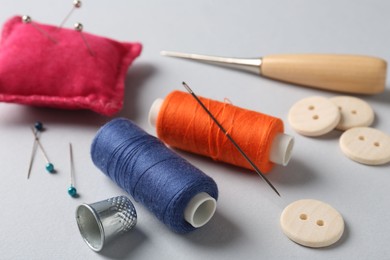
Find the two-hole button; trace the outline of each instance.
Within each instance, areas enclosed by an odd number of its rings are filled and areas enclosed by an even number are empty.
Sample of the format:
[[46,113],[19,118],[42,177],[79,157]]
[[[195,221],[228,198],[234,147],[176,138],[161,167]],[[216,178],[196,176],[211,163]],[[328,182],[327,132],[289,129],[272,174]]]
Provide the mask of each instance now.
[[346,156],[353,160],[363,164],[372,165],[379,165],[384,164],[390,162],[390,136],[376,129],[367,127],[358,127],[347,130],[340,138],[340,145],[341,149]]
[[336,129],[341,130],[347,130],[354,127],[370,126],[374,120],[374,111],[368,103],[361,99],[355,97],[347,96],[338,96],[330,98],[333,103],[337,105],[341,114],[341,118],[339,123],[336,127]]
[[293,129],[299,133],[306,136],[319,136],[325,134],[329,132],[335,128],[339,122],[341,116],[338,107],[332,102],[328,99],[323,97],[313,96],[315,97],[311,97],[303,99],[294,104],[291,108],[288,115],[288,120]]
[[323,247],[328,246],[338,241],[342,235],[344,230],[344,222],[342,216],[332,207],[330,205],[320,201],[311,199],[305,199],[296,201],[287,206],[282,213],[280,221],[283,232],[293,241],[299,244],[310,247]]

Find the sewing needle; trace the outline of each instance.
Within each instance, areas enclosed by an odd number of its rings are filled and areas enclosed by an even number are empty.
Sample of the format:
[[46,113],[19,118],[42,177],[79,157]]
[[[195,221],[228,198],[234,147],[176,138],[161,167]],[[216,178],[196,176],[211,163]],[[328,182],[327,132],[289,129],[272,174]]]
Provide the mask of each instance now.
[[212,114],[206,107],[189,86],[184,82],[182,82],[183,85],[186,89],[196,100],[201,106],[205,111],[217,125],[225,135],[232,143],[235,147],[254,169],[263,180],[276,192],[279,197],[281,196],[274,186],[272,184],[261,172],[258,168],[239,146],[225,129]]

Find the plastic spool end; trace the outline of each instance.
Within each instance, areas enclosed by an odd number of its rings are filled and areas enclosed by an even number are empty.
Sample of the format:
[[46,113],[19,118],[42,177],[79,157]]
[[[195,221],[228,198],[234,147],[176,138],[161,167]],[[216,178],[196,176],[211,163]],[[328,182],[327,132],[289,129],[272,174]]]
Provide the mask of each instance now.
[[164,101],[164,99],[158,98],[153,102],[148,115],[148,120],[150,125],[154,127],[156,126],[157,119],[162,105]]
[[270,161],[280,165],[286,166],[290,160],[291,159],[292,151],[294,144],[294,138],[291,136],[286,134],[280,133],[281,134],[277,134],[272,144],[270,154]]
[[198,228],[208,223],[215,213],[217,204],[215,199],[205,192],[201,192],[192,198],[185,209],[184,214],[184,219],[195,228]]
[[83,239],[91,249],[97,252],[101,251],[105,242],[104,233],[102,223],[98,219],[94,210],[87,204],[83,204],[77,207],[76,216],[77,224]]

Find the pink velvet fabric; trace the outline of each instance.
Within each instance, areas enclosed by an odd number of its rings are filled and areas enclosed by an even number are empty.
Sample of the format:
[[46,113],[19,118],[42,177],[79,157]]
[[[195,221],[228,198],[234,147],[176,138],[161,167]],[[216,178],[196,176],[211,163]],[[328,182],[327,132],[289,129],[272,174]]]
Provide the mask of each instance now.
[[[70,109],[89,109],[101,114],[110,116],[118,112],[123,107],[124,85],[126,72],[134,59],[140,55],[142,47],[140,43],[124,43],[82,32],[94,54],[92,56],[80,33],[76,31],[38,23],[30,24],[24,24],[19,15],[7,21],[4,25],[0,45],[0,101],[31,105]],[[50,34],[58,43],[54,42],[40,32],[36,27]]]

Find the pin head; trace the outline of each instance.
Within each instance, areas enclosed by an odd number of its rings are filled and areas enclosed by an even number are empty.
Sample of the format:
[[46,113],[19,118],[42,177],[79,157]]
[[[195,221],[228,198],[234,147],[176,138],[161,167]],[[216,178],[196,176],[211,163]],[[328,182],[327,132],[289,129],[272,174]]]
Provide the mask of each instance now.
[[74,0],[73,3],[74,7],[76,8],[80,8],[82,4],[83,3],[79,0]]
[[74,25],[74,29],[77,31],[81,32],[83,29],[83,25],[80,23],[75,23]]
[[33,22],[32,21],[31,17],[27,15],[23,15],[22,18],[22,22],[26,24]]
[[43,129],[43,124],[39,121],[37,121],[34,126],[37,131],[42,131]]
[[72,197],[76,197],[77,196],[77,192],[76,188],[71,185],[68,189],[68,194]]
[[53,173],[54,171],[54,165],[51,163],[47,163],[45,167],[46,169],[49,173]]

